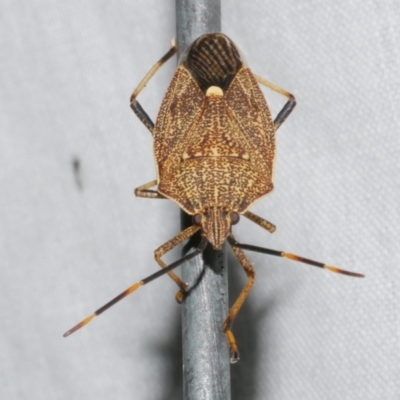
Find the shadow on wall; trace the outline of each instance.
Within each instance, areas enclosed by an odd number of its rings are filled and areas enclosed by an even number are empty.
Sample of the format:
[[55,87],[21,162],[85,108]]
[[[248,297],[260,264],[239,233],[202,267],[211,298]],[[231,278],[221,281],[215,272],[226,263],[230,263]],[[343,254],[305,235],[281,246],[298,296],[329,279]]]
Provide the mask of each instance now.
[[162,390],[161,393],[154,393],[154,398],[164,400],[179,399],[183,398],[182,360],[182,342],[181,319],[181,311],[180,306],[176,305],[173,316],[160,337],[164,339],[154,343],[153,351],[159,359],[163,369],[160,388],[161,386]]
[[[256,298],[251,290],[233,326],[233,330],[238,346],[240,354],[240,360],[237,364],[231,365],[231,384],[232,400],[252,400],[268,398],[269,394],[264,385],[260,389],[260,381],[265,382],[272,373],[272,365],[277,361],[271,358],[270,343],[266,338],[276,335],[276,330],[273,325],[276,313],[283,294],[281,288],[274,288],[273,292],[267,293],[261,298]],[[246,276],[241,266],[233,254],[229,254],[228,262],[229,268],[229,291],[230,305],[234,302],[246,283]],[[286,297],[290,286],[290,293],[294,294],[296,289],[293,281],[287,280],[283,291]],[[264,277],[271,272],[266,268],[256,268],[256,279],[253,289],[257,284],[257,275],[262,273]],[[276,357],[276,351],[273,356]]]
[[[260,335],[265,335],[265,332],[261,332],[261,326],[264,319],[268,317],[268,312],[272,306],[271,302],[257,306],[251,292],[246,300],[233,326],[233,330],[238,346],[240,354],[240,360],[237,364],[231,365],[231,386],[232,400],[240,400],[242,399],[253,400],[257,399],[257,388],[259,372],[259,368],[265,368],[265,374],[269,373],[263,364],[262,361],[268,358],[268,349],[264,348],[260,349]],[[246,283],[246,276],[241,266],[233,254],[229,254],[228,260],[229,270],[229,294],[230,304],[233,304],[238,295]]]

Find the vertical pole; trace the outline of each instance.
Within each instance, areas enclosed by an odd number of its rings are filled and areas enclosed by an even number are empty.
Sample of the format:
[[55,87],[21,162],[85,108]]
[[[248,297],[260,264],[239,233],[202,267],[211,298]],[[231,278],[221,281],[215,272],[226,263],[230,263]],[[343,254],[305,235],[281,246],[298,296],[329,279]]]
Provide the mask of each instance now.
[[[222,324],[228,313],[227,253],[225,244],[221,251],[215,251],[209,245],[203,254],[184,264],[182,268],[182,279],[189,284],[188,294],[185,298],[182,305],[183,359],[183,388],[185,400],[230,400],[230,373],[229,350],[228,344],[222,329]],[[176,14],[178,53],[178,58],[187,47],[201,34],[221,31],[221,7],[220,0],[176,0]],[[182,227],[187,227],[191,222],[191,217],[182,212],[181,217]]]

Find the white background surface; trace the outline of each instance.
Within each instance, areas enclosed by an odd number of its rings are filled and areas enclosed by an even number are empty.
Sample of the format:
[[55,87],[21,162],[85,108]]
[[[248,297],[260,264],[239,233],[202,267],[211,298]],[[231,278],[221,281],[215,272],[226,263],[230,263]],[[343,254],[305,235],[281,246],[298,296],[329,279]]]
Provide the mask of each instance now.
[[[152,251],[179,231],[179,209],[170,202],[133,198],[133,188],[155,178],[151,136],[128,107],[131,91],[157,59],[168,50],[170,39],[175,36],[175,14],[173,1],[31,1],[1,0],[0,27],[1,55],[0,130],[0,399],[181,399],[180,307],[174,303],[175,286],[165,277],[139,291],[68,339],[61,338],[66,330],[134,282],[157,270]],[[239,240],[295,253],[366,274],[366,280],[347,278],[300,264],[253,253],[249,255],[257,271],[257,282],[234,327],[243,359],[233,369],[233,399],[372,400],[399,400],[400,322],[399,192],[400,6],[397,1],[240,1],[223,1],[222,29],[239,45],[253,71],[294,93],[299,105],[277,134],[278,149],[274,192],[255,205],[253,211],[278,225],[273,236],[245,220],[234,229]],[[141,104],[154,119],[175,66],[174,60],[163,68],[140,96]],[[235,260],[231,257],[232,300],[246,280]],[[275,116],[285,100],[265,90]],[[80,158],[82,189],[77,186],[72,167],[73,158]]]

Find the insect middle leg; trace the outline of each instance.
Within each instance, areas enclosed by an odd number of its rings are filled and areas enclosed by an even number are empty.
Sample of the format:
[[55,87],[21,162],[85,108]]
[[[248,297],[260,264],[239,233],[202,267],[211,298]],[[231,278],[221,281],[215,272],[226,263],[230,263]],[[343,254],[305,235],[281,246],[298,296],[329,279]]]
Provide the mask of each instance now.
[[275,132],[287,118],[293,110],[296,105],[295,99],[293,95],[283,89],[269,81],[259,76],[254,74],[255,79],[261,84],[282,95],[288,98],[287,102],[282,109],[278,114],[274,121]]
[[165,199],[165,197],[160,194],[155,190],[148,190],[152,187],[156,186],[157,184],[157,179],[153,181],[149,182],[140,186],[136,188],[134,192],[136,197],[151,198]]
[[[236,363],[239,359],[239,355],[238,350],[234,336],[231,330],[231,326],[234,320],[248,295],[255,280],[255,272],[251,264],[245,255],[242,249],[235,247],[231,246],[232,250],[239,261],[245,272],[248,278],[248,280],[245,286],[242,290],[237,299],[231,308],[227,317],[223,324],[223,329],[229,343],[231,350],[231,357],[230,359],[231,363]],[[229,235],[235,240],[233,235],[231,234]]]
[[133,92],[130,98],[130,105],[132,109],[142,123],[148,128],[151,133],[153,132],[154,124],[152,120],[144,110],[140,104],[136,99],[139,94],[156,72],[161,66],[173,56],[177,53],[178,48],[175,40],[172,40],[171,45],[171,49],[152,67],[139,84]]
[[[181,243],[195,234],[200,228],[201,226],[193,225],[188,228],[184,230],[177,235],[173,238],[155,250],[154,254],[156,262],[163,268],[168,266],[160,259],[163,255]],[[175,299],[180,304],[186,292],[187,284],[180,279],[174,272],[170,271],[168,274],[173,281],[181,288],[176,294]]]

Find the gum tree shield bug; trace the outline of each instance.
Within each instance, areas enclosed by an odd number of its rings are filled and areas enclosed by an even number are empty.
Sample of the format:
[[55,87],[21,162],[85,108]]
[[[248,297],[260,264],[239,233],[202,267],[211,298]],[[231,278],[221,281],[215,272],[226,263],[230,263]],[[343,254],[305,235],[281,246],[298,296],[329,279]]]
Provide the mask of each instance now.
[[[155,125],[136,99],[138,95],[161,65],[178,52],[174,41],[169,52],[156,63],[134,91],[131,97],[131,108],[154,136],[154,152],[158,178],[135,189],[136,197],[171,199],[193,218],[193,225],[181,232],[155,251],[155,259],[162,269],[133,285],[66,333],[65,337],[88,323],[95,317],[140,287],[167,272],[180,288],[175,298],[180,302],[185,294],[187,286],[172,270],[203,251],[208,243],[215,249],[220,249],[225,241],[229,243],[248,277],[248,281],[232,307],[222,327],[225,333],[231,349],[231,363],[239,360],[237,345],[231,330],[231,325],[254,283],[254,270],[244,253],[244,249],[286,258],[354,277],[364,277],[360,274],[346,271],[289,253],[246,244],[239,243],[232,234],[232,226],[238,223],[241,214],[271,233],[276,229],[273,224],[249,211],[250,207],[274,188],[272,180],[275,154],[275,132],[290,114],[296,104],[294,97],[290,93],[254,74],[245,64],[235,44],[225,35],[218,33],[202,35],[184,52],[163,100]],[[196,250],[168,266],[160,259],[164,254],[199,231],[203,237]],[[258,83],[286,97],[288,101],[274,121]]]

